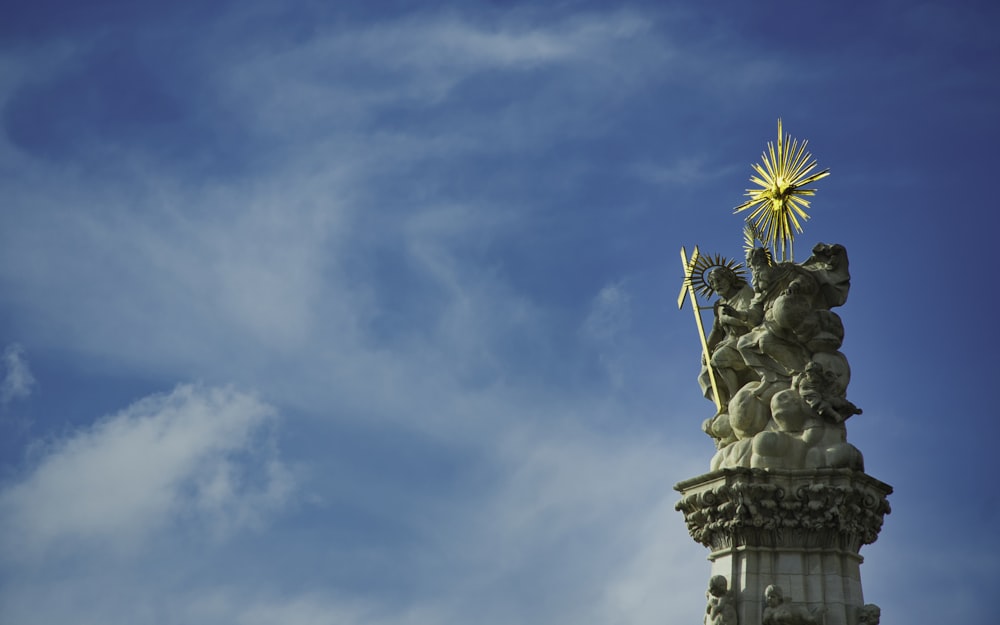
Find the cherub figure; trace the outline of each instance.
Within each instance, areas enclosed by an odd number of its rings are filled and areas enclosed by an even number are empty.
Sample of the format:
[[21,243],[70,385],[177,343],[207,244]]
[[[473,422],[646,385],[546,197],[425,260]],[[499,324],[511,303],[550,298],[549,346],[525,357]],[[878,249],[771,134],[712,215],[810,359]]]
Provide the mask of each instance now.
[[737,625],[737,616],[732,595],[728,590],[728,583],[725,577],[721,575],[711,577],[706,593],[707,603],[704,625]]
[[[802,375],[795,380],[794,384],[798,389],[799,394],[806,404],[820,416],[834,423],[841,423],[851,416],[857,414],[861,414],[862,410],[846,399],[844,386],[840,381],[836,371],[831,367],[826,367],[816,360],[808,362]],[[845,362],[842,368],[847,368]]]

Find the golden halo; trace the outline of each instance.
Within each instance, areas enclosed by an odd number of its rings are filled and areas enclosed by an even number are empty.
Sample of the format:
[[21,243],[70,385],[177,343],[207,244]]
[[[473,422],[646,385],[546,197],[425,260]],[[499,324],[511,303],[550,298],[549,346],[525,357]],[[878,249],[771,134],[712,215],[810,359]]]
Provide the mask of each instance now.
[[740,280],[746,280],[746,272],[742,264],[726,258],[719,254],[713,256],[699,255],[689,266],[686,281],[694,290],[698,294],[707,299],[712,296],[715,292],[708,282],[707,278],[709,273],[716,268],[724,268],[730,270]]
[[754,249],[758,247],[766,247],[765,236],[756,224],[750,221],[746,221],[743,229],[744,246],[743,246],[745,255],[747,255]]

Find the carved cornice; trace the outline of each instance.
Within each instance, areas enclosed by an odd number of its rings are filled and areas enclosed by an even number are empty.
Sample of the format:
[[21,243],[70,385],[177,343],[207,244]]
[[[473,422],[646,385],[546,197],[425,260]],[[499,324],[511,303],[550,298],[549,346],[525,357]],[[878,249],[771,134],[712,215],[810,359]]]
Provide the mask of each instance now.
[[872,543],[876,540],[890,506],[886,498],[892,491],[891,487],[863,473],[844,469],[823,469],[811,471],[795,471],[740,469],[724,469],[682,482],[675,487],[683,495],[675,508],[683,513],[688,530],[694,540],[714,550],[741,547],[816,549],[836,549],[857,553],[863,545]]

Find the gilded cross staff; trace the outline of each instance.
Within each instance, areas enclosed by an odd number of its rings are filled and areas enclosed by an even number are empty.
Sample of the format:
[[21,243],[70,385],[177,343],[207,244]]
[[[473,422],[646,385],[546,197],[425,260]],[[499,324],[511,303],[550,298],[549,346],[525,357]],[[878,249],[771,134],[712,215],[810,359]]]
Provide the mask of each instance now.
[[690,298],[703,351],[703,356],[705,360],[714,400],[718,411],[722,411],[722,406],[719,397],[718,387],[714,371],[711,365],[711,357],[700,311],[703,309],[698,304],[691,278],[694,267],[700,253],[699,248],[695,245],[690,262],[687,258],[685,248],[681,247],[680,254],[684,271],[684,278],[678,300],[678,308],[682,309],[686,295]]

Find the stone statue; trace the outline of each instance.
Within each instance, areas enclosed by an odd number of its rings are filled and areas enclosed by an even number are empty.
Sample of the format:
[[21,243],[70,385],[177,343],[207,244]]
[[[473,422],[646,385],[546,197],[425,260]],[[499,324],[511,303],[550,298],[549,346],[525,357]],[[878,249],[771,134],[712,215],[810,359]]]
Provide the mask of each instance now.
[[715,575],[710,579],[709,586],[706,592],[707,604],[704,625],[736,625],[738,620],[732,593],[728,591],[728,583],[725,577],[721,575]]
[[858,625],[879,625],[881,610],[876,604],[866,604],[858,609]]
[[774,262],[767,248],[753,248],[745,260],[752,273],[751,287],[729,266],[720,264],[708,271],[705,281],[718,298],[713,306],[715,321],[704,345],[708,358],[703,357],[699,383],[707,397],[712,398],[708,367],[715,376],[718,411],[703,423],[703,430],[714,438],[718,450],[712,461],[711,470],[736,467],[805,469],[822,468],[864,468],[861,453],[846,441],[845,420],[863,411],[846,398],[851,369],[840,349],[845,332],[839,316],[830,310],[847,302],[850,281],[847,251],[842,245],[819,243],[805,263]]
[[765,605],[762,618],[762,625],[823,625],[823,608],[812,612],[802,605],[793,605],[785,601],[782,589],[776,585],[769,585],[765,590]]
[[738,340],[753,327],[749,311],[754,290],[729,267],[719,266],[710,271],[707,278],[708,285],[720,296],[713,306],[715,318],[711,332],[707,339],[707,346],[710,353],[710,362],[703,362],[699,380],[703,393],[711,399],[712,388],[707,367],[712,367],[716,377],[719,409],[717,414],[703,424],[703,430],[715,439],[719,448],[736,441],[729,423],[728,405],[732,395],[748,382],[756,379],[756,375],[746,364],[737,348]]

